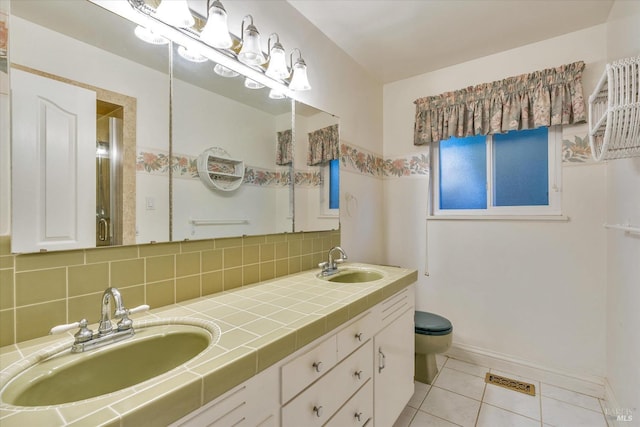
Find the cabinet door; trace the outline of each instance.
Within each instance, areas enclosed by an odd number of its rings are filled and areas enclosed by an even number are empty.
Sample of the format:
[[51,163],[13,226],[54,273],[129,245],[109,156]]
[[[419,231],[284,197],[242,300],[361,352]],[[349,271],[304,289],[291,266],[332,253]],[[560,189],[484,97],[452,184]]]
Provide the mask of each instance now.
[[374,371],[374,427],[391,427],[394,423],[412,396],[414,388],[413,382],[414,372],[414,311],[411,307],[376,335],[374,339],[375,362]]

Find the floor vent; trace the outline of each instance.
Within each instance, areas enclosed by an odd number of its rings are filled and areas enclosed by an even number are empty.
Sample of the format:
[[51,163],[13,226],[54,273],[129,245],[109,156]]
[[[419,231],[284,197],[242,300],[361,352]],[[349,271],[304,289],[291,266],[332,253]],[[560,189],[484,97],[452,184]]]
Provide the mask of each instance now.
[[528,395],[535,396],[535,386],[532,384],[497,375],[489,373],[486,373],[485,380],[486,383],[497,385],[505,388],[523,393]]

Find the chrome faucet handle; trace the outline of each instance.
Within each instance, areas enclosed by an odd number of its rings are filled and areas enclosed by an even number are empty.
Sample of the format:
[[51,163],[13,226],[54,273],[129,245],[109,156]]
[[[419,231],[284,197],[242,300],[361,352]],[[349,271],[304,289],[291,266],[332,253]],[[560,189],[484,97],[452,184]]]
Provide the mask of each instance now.
[[86,319],[82,319],[79,323],[80,330],[74,335],[75,341],[76,344],[86,342],[93,338],[93,331],[88,328],[88,323]]
[[121,331],[130,329],[133,325],[133,321],[127,316],[131,315],[149,310],[150,306],[145,304],[129,310],[125,309],[125,313],[122,316],[120,321],[117,325],[117,331]]
[[327,268],[329,265],[329,263],[325,261],[326,262],[322,262],[318,264],[318,267],[323,269],[323,270],[327,269]]
[[78,322],[75,322],[68,324],[59,325],[52,328],[49,333],[51,335],[66,332],[72,329],[80,328],[78,332],[74,335],[75,343],[79,343],[86,342],[92,339],[93,335],[92,330],[88,329],[88,323],[86,319],[83,319]]
[[62,333],[80,327],[80,322],[75,322],[68,324],[64,324],[55,326],[49,331],[49,335],[52,335]]

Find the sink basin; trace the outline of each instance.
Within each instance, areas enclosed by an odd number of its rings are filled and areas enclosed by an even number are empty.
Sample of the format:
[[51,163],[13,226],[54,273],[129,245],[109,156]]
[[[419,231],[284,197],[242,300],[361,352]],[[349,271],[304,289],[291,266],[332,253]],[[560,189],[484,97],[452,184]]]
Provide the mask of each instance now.
[[369,282],[379,280],[385,277],[383,273],[375,270],[365,269],[344,269],[330,276],[319,276],[321,279],[332,282],[343,283],[358,283]]
[[131,338],[95,350],[72,354],[67,348],[17,373],[7,384],[1,392],[2,403],[18,406],[47,406],[74,402],[114,392],[129,387],[167,372],[181,365],[195,357],[212,344],[216,343],[220,336],[219,328],[211,322],[203,322],[211,325],[196,325],[197,321],[190,324],[151,324],[135,325],[136,334]]

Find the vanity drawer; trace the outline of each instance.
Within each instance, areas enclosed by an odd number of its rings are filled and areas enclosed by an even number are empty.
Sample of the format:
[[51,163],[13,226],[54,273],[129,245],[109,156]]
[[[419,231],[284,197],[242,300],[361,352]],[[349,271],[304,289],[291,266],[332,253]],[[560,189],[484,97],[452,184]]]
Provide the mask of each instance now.
[[337,362],[337,354],[336,337],[332,336],[317,346],[283,366],[281,371],[282,379],[282,403],[285,403],[309,385],[321,377],[333,367]]
[[350,354],[356,349],[374,336],[374,321],[372,313],[368,313],[337,333],[337,353],[338,360],[341,360]]
[[282,408],[282,427],[297,427],[302,426],[311,427],[324,425],[347,400],[372,377],[373,361],[373,344],[370,339],[368,342],[346,359],[340,363],[332,370]]
[[373,380],[369,380],[329,421],[324,427],[356,427],[373,426]]

